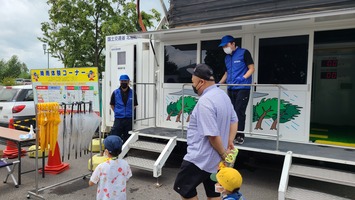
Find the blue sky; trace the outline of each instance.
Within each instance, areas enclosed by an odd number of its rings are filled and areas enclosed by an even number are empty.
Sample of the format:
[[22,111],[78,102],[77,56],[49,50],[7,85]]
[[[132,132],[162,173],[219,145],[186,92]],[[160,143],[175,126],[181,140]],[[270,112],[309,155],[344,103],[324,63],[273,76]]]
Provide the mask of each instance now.
[[[48,13],[49,7],[46,3],[46,0],[1,0],[0,13],[1,14],[0,21],[0,25],[1,29],[0,34],[0,60],[9,60],[13,55],[17,55],[20,61],[25,63],[29,69],[38,69],[47,68],[47,55],[44,55],[42,43],[36,38],[42,36],[41,25],[40,27],[41,22],[48,21]],[[141,10],[148,12],[153,8],[159,11],[163,15],[162,7],[159,0],[141,0]],[[49,67],[63,67],[60,61],[55,58],[49,57]],[[164,0],[167,7],[169,7],[168,0]]]

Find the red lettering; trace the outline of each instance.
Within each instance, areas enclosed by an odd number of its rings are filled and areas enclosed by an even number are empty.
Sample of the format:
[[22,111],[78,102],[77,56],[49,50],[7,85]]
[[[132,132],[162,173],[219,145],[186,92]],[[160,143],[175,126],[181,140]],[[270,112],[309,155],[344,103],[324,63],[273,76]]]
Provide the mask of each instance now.
[[337,74],[338,73],[334,72],[332,74],[332,79],[336,79],[337,78]]

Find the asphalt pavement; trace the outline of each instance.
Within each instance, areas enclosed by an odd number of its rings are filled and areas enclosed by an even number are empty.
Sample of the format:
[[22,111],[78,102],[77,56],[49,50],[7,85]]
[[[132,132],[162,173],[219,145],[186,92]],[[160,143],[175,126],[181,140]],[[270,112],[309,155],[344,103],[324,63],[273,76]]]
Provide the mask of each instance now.
[[[277,199],[277,192],[282,166],[282,159],[278,158],[272,158],[260,155],[256,158],[248,152],[240,151],[235,167],[239,170],[243,177],[243,184],[241,190],[247,200],[273,200]],[[80,200],[95,199],[96,195],[96,186],[89,187],[88,182],[90,173],[88,169],[88,160],[91,154],[87,154],[77,159],[72,158],[63,162],[70,164],[70,169],[63,172],[57,175],[46,174],[45,179],[38,175],[38,188],[46,188],[38,194],[46,199],[54,200],[65,199],[69,200],[71,199]],[[158,200],[163,199],[176,200],[180,199],[179,195],[173,190],[173,184],[181,162],[182,155],[172,154],[162,171],[162,175],[157,179],[153,177],[151,172],[141,170],[132,168],[133,175],[127,185],[127,199],[132,200],[144,199],[147,200]],[[15,188],[11,179],[6,183],[0,183],[0,199],[9,199],[14,200],[27,199],[28,191],[36,192],[35,172],[31,172],[22,175],[22,183],[19,188]],[[22,166],[24,172],[35,168],[35,159],[25,156],[22,160]],[[199,199],[206,199],[204,192],[203,186],[198,186],[198,195]],[[0,168],[0,179],[4,179],[7,172],[5,168]],[[52,186],[59,183],[64,183],[53,187]],[[0,149],[4,149],[4,146],[0,145]],[[34,195],[30,199],[37,199]],[[157,181],[161,186],[157,187]],[[16,171],[14,176],[18,177]]]

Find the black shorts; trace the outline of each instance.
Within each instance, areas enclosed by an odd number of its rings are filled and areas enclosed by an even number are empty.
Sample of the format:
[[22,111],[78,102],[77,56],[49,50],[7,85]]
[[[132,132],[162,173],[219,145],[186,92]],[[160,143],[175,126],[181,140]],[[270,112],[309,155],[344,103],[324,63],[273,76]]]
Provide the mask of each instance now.
[[176,178],[174,186],[174,190],[178,193],[183,197],[187,199],[197,196],[197,192],[196,188],[199,184],[203,183],[207,197],[220,197],[220,193],[216,193],[215,190],[215,182],[210,179],[210,174],[212,173],[209,173],[198,168],[197,166],[190,162],[183,160],[182,164],[181,165],[180,170]]

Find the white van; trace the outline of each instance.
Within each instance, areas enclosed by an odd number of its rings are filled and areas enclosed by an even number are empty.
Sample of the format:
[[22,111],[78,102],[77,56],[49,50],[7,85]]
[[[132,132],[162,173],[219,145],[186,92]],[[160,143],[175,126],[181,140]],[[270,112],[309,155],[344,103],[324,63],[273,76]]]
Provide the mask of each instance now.
[[[19,85],[17,86],[5,86],[0,89],[0,126],[8,127],[11,118],[15,120],[13,121],[17,121],[26,119],[31,119],[35,117],[35,107],[33,95],[32,85]],[[26,123],[22,123],[19,125],[29,126],[29,122],[26,120]]]
[[17,78],[16,80],[15,78],[15,83],[18,85],[22,85],[24,81],[24,79],[22,78]]

